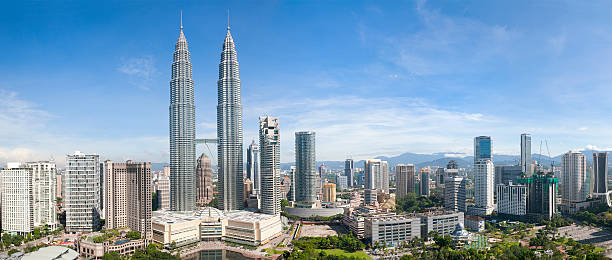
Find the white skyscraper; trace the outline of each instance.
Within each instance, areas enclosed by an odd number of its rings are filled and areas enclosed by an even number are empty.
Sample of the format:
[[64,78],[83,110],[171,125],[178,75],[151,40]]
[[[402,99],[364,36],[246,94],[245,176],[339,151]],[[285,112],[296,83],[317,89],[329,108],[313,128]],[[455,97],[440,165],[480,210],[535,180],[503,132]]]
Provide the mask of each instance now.
[[0,178],[2,190],[1,196],[2,204],[2,230],[5,232],[12,232],[24,235],[30,233],[34,227],[34,217],[32,179],[32,169],[26,167],[17,163],[8,163],[7,167],[0,172]]
[[586,187],[585,183],[586,177],[586,158],[582,153],[575,151],[570,151],[563,155],[561,169],[563,184],[561,187],[562,203],[568,208],[572,208],[573,204],[577,202],[581,202],[586,200]]
[[280,134],[278,118],[266,116],[267,117],[260,117],[260,126],[259,131],[261,158],[261,209],[263,213],[274,215],[279,215],[281,212],[280,202],[282,197],[280,189]]
[[32,180],[34,211],[34,226],[41,226],[48,225],[51,229],[55,229],[58,225],[56,207],[56,172],[57,174],[55,162],[45,161],[38,162],[29,162],[24,165],[32,170]]
[[261,172],[260,165],[260,152],[258,142],[257,144],[254,139],[247,149],[247,178],[253,182],[253,192],[258,195],[258,199],[260,199],[261,181],[260,170]]
[[474,185],[475,207],[477,211],[475,214],[482,215],[488,215],[492,213],[495,207],[494,202],[494,168],[493,164],[490,160],[486,159],[482,159],[475,162],[474,169]]
[[516,215],[518,216],[527,214],[527,186],[508,183],[510,184],[501,184],[497,185],[497,197],[498,213],[501,214]]
[[521,134],[521,159],[520,163],[522,172],[528,174],[526,175],[530,175],[532,174],[531,159],[531,135],[529,134],[523,133],[525,134]]
[[72,155],[67,155],[66,161],[65,182],[66,231],[67,232],[92,232],[99,225],[100,203],[100,169],[99,156],[94,154],[87,155],[77,151]]

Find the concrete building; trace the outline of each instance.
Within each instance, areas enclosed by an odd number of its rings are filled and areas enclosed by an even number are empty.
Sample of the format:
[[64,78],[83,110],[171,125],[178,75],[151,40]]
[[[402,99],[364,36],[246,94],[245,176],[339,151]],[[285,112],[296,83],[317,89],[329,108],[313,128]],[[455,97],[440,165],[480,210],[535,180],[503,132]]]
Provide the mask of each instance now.
[[40,161],[38,162],[29,162],[25,164],[25,167],[30,168],[32,172],[33,205],[34,213],[34,226],[41,226],[48,225],[50,229],[55,229],[58,225],[56,207],[56,202],[57,198],[56,193],[56,166],[54,162],[48,161]]
[[32,169],[18,163],[7,163],[7,167],[0,171],[0,187],[2,187],[1,195],[2,207],[2,231],[8,233],[25,235],[31,233],[34,227],[34,205],[32,181]]
[[[193,210],[196,205],[196,179],[195,174],[196,166],[195,143],[195,116],[194,93],[194,83],[192,75],[192,65],[190,61],[190,54],[187,41],[183,32],[182,21],[181,24],[180,33],[176,43],[173,58],[170,87],[169,126],[170,165],[171,193],[170,199],[171,209],[177,211]],[[218,155],[223,155],[220,151]]]
[[389,194],[389,183],[388,164],[386,161],[382,161],[378,159],[370,159],[365,161],[364,165],[365,171],[365,175],[366,189],[373,189],[382,191]]
[[492,140],[490,136],[479,136],[474,138],[474,160],[475,164],[478,161],[483,159],[493,161],[492,152]]
[[106,186],[105,190],[106,190],[104,203],[105,213],[105,229],[115,229],[125,227],[127,226],[128,188],[126,163],[113,163],[112,161],[108,160],[104,162],[104,185]]
[[420,188],[421,194],[419,195],[425,196],[429,196],[430,194],[430,187],[431,183],[430,174],[430,170],[428,169],[422,169],[421,172],[421,178],[420,182],[421,186],[421,190]]
[[322,201],[327,202],[335,202],[336,200],[336,184],[332,183],[324,183],[323,186],[323,194]]
[[59,198],[63,198],[64,194],[63,196],[63,176],[61,173],[57,172],[56,179],[56,197]]
[[445,177],[444,197],[445,199],[445,209],[448,211],[455,211],[466,212],[467,210],[466,197],[467,187],[467,180],[462,177],[450,175]]
[[261,189],[260,162],[260,154],[259,147],[258,143],[254,139],[247,149],[247,165],[246,163],[247,171],[247,178],[253,181],[254,185],[254,191],[259,199]]
[[485,230],[485,220],[483,217],[471,215],[465,215],[464,220],[465,227],[470,230],[474,232],[480,232]]
[[602,198],[603,202],[610,206],[611,206],[609,197],[609,193],[607,185],[608,177],[608,152],[593,152],[593,172],[592,177],[594,185],[593,186],[593,196]]
[[261,156],[261,209],[264,214],[280,215],[281,211],[281,202],[282,196],[280,188],[281,184],[280,169],[280,139],[279,118],[266,116],[258,118],[260,122],[259,135]]
[[499,185],[500,184],[508,184],[511,182],[516,183],[518,178],[522,177],[522,170],[520,165],[496,165],[494,166],[495,176],[495,186]]
[[139,232],[144,239],[148,240],[152,239],[151,217],[152,211],[152,187],[151,162],[138,162],[126,161],[127,173],[127,182],[128,190],[127,223],[129,228]]
[[272,239],[278,237],[282,231],[282,225],[280,215],[261,214],[242,211],[238,211],[236,212],[226,213],[223,219],[223,235],[222,240],[225,241],[253,246],[257,246],[268,243]]
[[425,238],[429,237],[429,233],[433,231],[437,232],[440,236],[449,235],[455,230],[456,225],[460,223],[463,225],[464,223],[464,212],[452,212],[436,211],[419,215],[421,224],[422,225],[421,236]]
[[157,181],[156,184],[156,189],[157,187],[156,193],[158,205],[158,209],[161,210],[170,210],[170,180],[168,176],[160,176]]
[[364,205],[371,205],[375,204],[376,201],[377,203],[377,190],[373,189],[365,189],[364,192]]
[[296,200],[296,168],[295,166],[291,166],[289,171],[291,184],[290,183],[290,188],[287,197],[288,200],[291,201],[295,202]]
[[476,212],[475,213],[482,216],[491,214],[495,208],[494,201],[494,167],[492,161],[488,159],[482,159],[477,161],[474,166],[474,186],[475,208]]
[[531,135],[526,133],[522,134],[521,135],[521,156],[520,163],[521,171],[526,174],[529,175],[533,174],[531,165],[532,164],[531,157]]
[[499,214],[513,215],[516,216],[522,216],[527,214],[527,187],[523,185],[519,185],[510,183],[508,184],[501,184],[497,185],[497,210]]
[[309,131],[295,132],[296,158],[296,201],[313,204],[317,201],[317,195],[316,184],[317,176],[315,162],[316,162],[315,141],[315,132]]
[[243,134],[242,115],[241,92],[241,81],[239,77],[239,67],[235,45],[228,26],[219,65],[218,95],[217,116],[218,162],[217,166],[218,174],[219,208],[225,210],[231,210],[242,209],[244,204],[241,200],[244,196],[243,185],[244,178],[243,173]]
[[196,175],[196,195],[197,193],[196,203],[201,206],[205,205],[211,202],[214,197],[213,194],[213,182],[212,177],[213,171],[211,165],[211,160],[203,152],[197,160]]
[[347,178],[347,186],[349,187],[353,187],[355,184],[355,177],[354,175],[355,171],[354,167],[354,163],[353,159],[346,159],[345,161],[344,176],[348,177]]
[[586,200],[586,189],[585,185],[586,173],[586,158],[582,153],[575,151],[571,151],[563,155],[561,169],[561,175],[563,179],[563,184],[561,187],[562,202],[567,213],[576,211],[573,209],[575,204]]
[[110,253],[115,252],[120,255],[129,257],[135,253],[137,249],[141,250],[146,248],[145,239],[131,240],[124,237],[119,237],[105,241],[101,243],[97,243],[93,241],[94,238],[103,235],[102,233],[95,232],[88,235],[76,239],[75,246],[80,256],[87,259],[91,259],[100,260],[104,259],[104,255]]
[[65,183],[66,183],[65,198],[66,220],[66,232],[76,233],[83,232],[91,232],[97,228],[99,224],[100,214],[100,172],[99,156],[94,154],[84,154],[78,151],[71,155],[67,155],[66,160]]
[[401,198],[405,197],[409,193],[414,193],[414,189],[415,185],[414,183],[415,171],[415,166],[412,164],[399,164],[395,166],[396,176],[396,190],[397,198]]
[[348,185],[348,181],[347,176],[342,175],[338,175],[337,177],[336,175],[336,183],[340,188],[341,190],[345,190],[349,187]]
[[529,218],[537,220],[540,219],[550,219],[557,213],[557,186],[559,182],[559,179],[555,177],[553,173],[545,173],[539,172],[533,174],[529,177],[525,175],[519,179],[519,183],[527,186],[527,214]]
[[421,238],[421,225],[420,218],[415,216],[390,214],[388,215],[379,215],[365,218],[364,223],[365,238],[372,244],[382,243],[388,246],[396,246],[401,244],[402,242],[411,240],[414,238]]

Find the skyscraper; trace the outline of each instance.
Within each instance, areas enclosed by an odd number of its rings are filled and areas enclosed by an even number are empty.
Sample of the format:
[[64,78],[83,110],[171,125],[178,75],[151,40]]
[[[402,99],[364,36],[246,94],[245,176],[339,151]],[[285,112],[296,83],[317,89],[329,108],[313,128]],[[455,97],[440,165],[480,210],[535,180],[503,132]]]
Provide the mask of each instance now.
[[462,177],[457,176],[452,174],[444,177],[444,182],[445,184],[444,189],[445,209],[451,211],[455,211],[466,212],[466,200],[467,180]]
[[561,174],[563,179],[562,192],[562,202],[567,213],[568,212],[573,213],[574,209],[573,205],[578,202],[586,201],[586,189],[585,185],[586,175],[586,158],[582,153],[575,151],[570,151],[562,156]]
[[296,168],[295,166],[291,166],[289,172],[291,180],[290,188],[287,196],[287,200],[295,202],[296,200]]
[[91,154],[84,154],[78,151],[71,155],[67,155],[66,159],[65,182],[66,231],[67,232],[91,232],[95,230],[99,224],[100,215],[100,176],[99,172],[100,170],[99,155]]
[[403,165],[405,164],[399,164],[395,166],[396,176],[396,182],[397,198],[401,198],[405,197],[409,193],[414,193],[415,183],[414,185],[415,166],[412,164]]
[[345,162],[345,167],[344,169],[345,175],[347,178],[347,183],[348,187],[353,187],[355,183],[354,172],[354,161],[351,159],[346,159]]
[[527,186],[527,214],[529,215],[534,219],[551,219],[556,214],[557,206],[557,187],[559,179],[555,177],[553,173],[536,172],[530,176],[524,175],[519,178],[518,182]]
[[170,175],[171,195],[170,197],[171,209],[175,211],[189,211],[194,209],[196,196],[195,191],[195,172],[196,168],[195,147],[195,116],[194,93],[194,83],[192,77],[192,66],[190,60],[190,54],[188,48],[188,44],[183,31],[182,20],[181,22],[180,32],[174,51],[172,67],[172,77],[170,83],[170,105],[169,109],[170,145]]
[[32,182],[34,211],[34,225],[39,226],[48,225],[51,229],[55,229],[58,224],[56,209],[56,166],[54,162],[50,161],[41,161],[37,162],[29,162],[24,165],[32,170]]
[[0,187],[2,187],[1,199],[2,203],[2,230],[5,232],[11,232],[23,235],[31,233],[34,227],[34,206],[32,180],[32,169],[18,163],[8,163],[6,168],[0,171]]
[[332,183],[324,183],[322,189],[323,192],[322,201],[327,202],[335,202],[336,200],[336,184]]
[[260,165],[260,152],[258,142],[257,144],[254,139],[247,149],[247,178],[253,181],[254,185],[254,190],[259,198],[259,193],[261,189]]
[[593,152],[593,171],[592,178],[594,179],[594,183],[593,192],[595,196],[604,196],[607,198],[606,202],[609,203],[608,188],[607,189],[608,167],[608,152]]
[[259,131],[261,158],[261,211],[266,214],[277,215],[281,214],[281,208],[280,204],[282,195],[280,189],[280,133],[278,117],[259,117],[260,125]]
[[474,138],[474,162],[476,163],[478,160],[483,159],[488,159],[492,161],[493,160],[492,155],[492,141],[490,136],[479,136]]
[[421,170],[421,195],[424,196],[429,196],[430,194],[430,185],[431,181],[430,174],[430,169],[425,169]]
[[526,173],[528,175],[532,174],[531,159],[531,135],[526,133],[522,134],[521,135],[521,159],[520,163],[522,172]]
[[152,214],[152,187],[151,162],[138,162],[126,161],[127,174],[128,192],[127,223],[129,228],[139,232],[143,238],[150,241],[152,238],[152,224],[151,220]]
[[203,152],[197,160],[196,176],[197,184],[196,183],[197,204],[202,205],[208,204],[213,198],[213,184],[212,175],[213,171],[211,165],[211,160]]
[[239,76],[239,68],[235,46],[233,39],[230,33],[230,28],[228,23],[226,36],[223,45],[219,67],[218,94],[217,117],[218,161],[219,208],[225,210],[234,210],[243,208],[242,198],[244,197],[243,170],[243,143],[242,120],[241,89],[241,82]]
[[158,204],[157,206],[159,210],[160,209],[165,210],[169,210],[170,208],[170,182],[169,177],[165,176],[160,176],[157,181],[157,188],[156,193]]
[[474,165],[474,186],[475,208],[478,211],[473,213],[481,216],[488,215],[492,213],[494,209],[494,167],[492,161],[489,159],[481,159],[476,161]]
[[366,184],[364,188],[369,189],[382,191],[388,194],[389,192],[389,185],[388,164],[386,161],[382,161],[379,159],[369,159],[364,162],[365,174],[365,180]]
[[296,201],[301,202],[305,202],[311,204],[316,202],[317,198],[316,182],[317,178],[316,168],[315,161],[316,163],[315,140],[315,132],[311,131],[304,131],[300,132],[295,132],[296,177]]
[[105,229],[114,229],[128,226],[127,225],[127,209],[128,203],[127,198],[128,194],[127,171],[126,163],[114,163],[110,160],[104,161],[104,183],[106,192],[104,202],[106,209],[104,213],[105,217]]

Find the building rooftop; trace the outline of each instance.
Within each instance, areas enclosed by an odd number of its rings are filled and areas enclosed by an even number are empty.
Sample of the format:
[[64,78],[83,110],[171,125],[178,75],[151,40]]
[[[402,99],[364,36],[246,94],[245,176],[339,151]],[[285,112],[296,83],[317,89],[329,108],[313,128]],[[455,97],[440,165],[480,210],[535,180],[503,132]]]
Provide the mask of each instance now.
[[278,215],[273,215],[257,213],[245,211],[232,211],[226,213],[224,218],[227,219],[235,221],[252,222],[267,220],[268,219],[278,217]]
[[223,212],[218,209],[210,207],[204,207],[194,211],[187,211],[183,212],[179,211],[169,211],[165,210],[155,211],[152,212],[152,222],[156,223],[165,224],[174,224],[192,221],[201,219],[206,218],[220,218],[224,216]]
[[70,260],[77,259],[80,255],[74,250],[66,247],[58,246],[48,246],[50,247],[45,247],[33,252],[25,254],[20,260],[46,260],[44,259],[53,260]]

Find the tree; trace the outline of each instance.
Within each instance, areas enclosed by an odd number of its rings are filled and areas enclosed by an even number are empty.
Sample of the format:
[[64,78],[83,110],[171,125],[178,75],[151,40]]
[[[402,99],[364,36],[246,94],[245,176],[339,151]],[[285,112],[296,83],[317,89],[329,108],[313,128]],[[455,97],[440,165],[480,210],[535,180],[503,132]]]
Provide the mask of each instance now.
[[102,260],[121,260],[121,257],[119,253],[115,252],[108,252],[103,255]]
[[127,238],[131,240],[137,240],[141,238],[141,234],[137,231],[129,231],[126,235]]
[[443,236],[437,235],[438,236],[434,237],[435,244],[442,248],[450,247],[451,246],[453,242],[452,238],[448,235]]
[[289,201],[285,199],[282,199],[281,202],[281,209],[283,212],[288,205],[289,205]]

